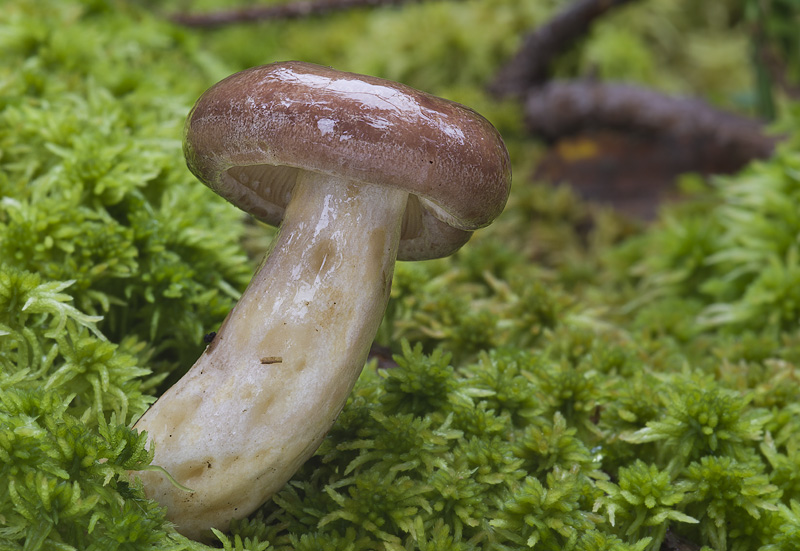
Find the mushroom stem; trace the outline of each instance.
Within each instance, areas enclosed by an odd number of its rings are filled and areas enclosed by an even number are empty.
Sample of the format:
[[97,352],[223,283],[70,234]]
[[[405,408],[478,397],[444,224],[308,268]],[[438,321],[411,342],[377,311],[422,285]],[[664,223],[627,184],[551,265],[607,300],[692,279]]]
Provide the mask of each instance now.
[[317,448],[342,408],[361,371],[388,300],[407,193],[391,188],[344,182],[331,176],[301,171],[277,238],[251,283],[210,344],[191,370],[150,408],[135,425],[138,430],[146,430],[155,446],[154,465],[160,466],[193,492],[178,489],[159,471],[140,472],[147,495],[167,507],[167,515],[181,533],[198,540],[209,526],[225,530],[230,520],[248,515],[278,490]]

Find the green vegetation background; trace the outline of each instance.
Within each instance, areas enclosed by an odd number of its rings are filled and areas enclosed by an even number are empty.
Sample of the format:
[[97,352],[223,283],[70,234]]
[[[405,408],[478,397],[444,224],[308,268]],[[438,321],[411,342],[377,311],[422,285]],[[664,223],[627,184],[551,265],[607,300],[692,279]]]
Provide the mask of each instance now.
[[[775,158],[708,185],[691,179],[684,204],[666,209],[650,228],[580,202],[566,189],[551,189],[529,181],[540,147],[523,133],[518,105],[491,101],[482,90],[525,31],[545,21],[564,2],[503,0],[440,1],[208,32],[180,29],[165,17],[190,3],[99,0],[7,0],[0,11],[0,550],[209,549],[179,536],[126,473],[150,464],[143,438],[128,427],[163,388],[188,368],[243,289],[271,235],[194,181],[184,166],[180,143],[183,120],[194,100],[211,84],[237,69],[283,59],[299,59],[389,78],[471,105],[491,119],[507,139],[515,170],[515,186],[505,214],[451,259],[397,266],[392,298],[378,341],[397,353],[395,369],[367,366],[350,401],[318,453],[271,503],[218,540],[225,549],[442,550],[576,549],[585,551],[658,549],[667,534],[714,550],[800,550],[800,175],[794,106],[780,105],[779,127],[790,134]],[[741,1],[646,0],[606,18],[556,69],[566,77],[590,70],[602,78],[637,82],[669,92],[701,95],[718,105],[748,112],[756,103]],[[196,8],[220,8],[222,1],[192,2]]]

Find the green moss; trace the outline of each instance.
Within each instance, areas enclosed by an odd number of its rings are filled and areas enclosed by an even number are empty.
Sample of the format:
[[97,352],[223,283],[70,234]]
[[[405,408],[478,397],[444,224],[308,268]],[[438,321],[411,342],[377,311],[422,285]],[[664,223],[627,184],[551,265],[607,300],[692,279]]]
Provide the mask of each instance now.
[[126,470],[145,468],[153,458],[144,448],[146,438],[117,423],[113,415],[109,424],[102,423],[97,431],[87,431],[85,423],[66,412],[69,402],[56,392],[9,389],[0,394],[0,455],[2,459],[3,503],[0,507],[1,533],[6,542],[23,542],[28,549],[139,549],[158,544],[168,548],[172,546],[163,511],[157,504],[143,498],[141,489],[127,480]]
[[[206,86],[239,67],[290,56],[390,77],[468,102],[489,114],[509,139],[517,181],[504,215],[450,259],[399,265],[379,340],[396,355],[392,367],[367,366],[343,412],[317,452],[271,502],[218,537],[217,547],[233,550],[519,550],[641,551],[659,548],[669,533],[706,549],[782,551],[799,547],[800,449],[798,296],[796,112],[789,107],[781,124],[792,136],[776,157],[704,188],[646,228],[579,201],[569,189],[527,184],[539,148],[522,136],[517,105],[492,103],[482,86],[518,41],[514,34],[547,17],[560,3],[436,2],[214,32],[179,30],[132,3],[107,1],[12,0],[0,13],[0,218],[0,549],[211,549],[180,537],[126,472],[147,467],[152,457],[129,424],[201,352],[203,334],[215,329],[229,310],[270,236],[200,185],[186,171],[180,149],[181,124],[192,102]],[[689,3],[649,2],[617,12],[555,69],[561,74],[576,74],[591,63],[603,73],[679,90],[704,90],[722,103],[732,103],[730,84],[715,85],[737,48],[705,58],[703,23],[722,45],[741,45],[733,8],[724,3],[700,7]],[[676,39],[690,44],[684,54],[670,54]],[[624,37],[611,31],[624,22]]]
[[637,459],[628,467],[620,468],[618,472],[619,480],[618,484],[600,480],[597,484],[605,493],[595,504],[596,510],[605,510],[610,523],[622,537],[633,542],[649,538],[648,549],[660,549],[669,525],[677,522],[696,524],[698,520],[683,513],[678,508],[686,499],[686,490],[691,484],[687,481],[675,482],[667,472],[659,470],[655,465],[648,465]]
[[[182,118],[192,98],[190,82],[178,83],[176,71],[201,90],[203,70],[187,56],[188,44],[180,34],[152,21],[139,32],[129,23],[135,13],[123,9],[99,13],[79,4],[55,3],[42,22],[28,3],[20,2],[11,5],[0,22],[7,49],[20,55],[6,59],[0,78],[8,90],[0,112],[0,196],[0,254],[5,265],[36,273],[46,280],[72,281],[70,295],[81,312],[102,316],[97,328],[115,343],[132,336],[147,342],[152,354],[148,362],[168,370],[195,357],[202,345],[200,337],[222,319],[246,281],[249,269],[237,244],[241,231],[237,216],[220,201],[208,200],[203,190],[195,186],[184,170],[179,139]],[[34,91],[24,84],[23,74],[41,84]]]

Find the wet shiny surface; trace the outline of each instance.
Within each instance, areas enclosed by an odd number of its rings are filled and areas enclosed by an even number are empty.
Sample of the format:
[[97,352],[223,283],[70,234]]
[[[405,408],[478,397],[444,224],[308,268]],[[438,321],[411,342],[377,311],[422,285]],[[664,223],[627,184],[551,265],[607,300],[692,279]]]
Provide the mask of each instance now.
[[432,258],[452,253],[468,239],[468,232],[488,224],[503,208],[509,191],[511,175],[508,154],[500,136],[488,121],[468,108],[397,83],[300,62],[285,62],[249,69],[225,79],[207,91],[196,104],[186,126],[185,148],[189,167],[201,179],[221,195],[270,224],[278,225],[285,203],[281,193],[272,189],[285,187],[287,166],[298,172],[307,171],[333,175],[344,179],[402,189],[418,197],[428,215],[419,220],[426,238],[407,248],[401,242],[400,259]]
[[318,446],[343,406],[361,370],[388,301],[402,215],[408,198],[405,193],[378,187],[357,185],[316,177],[299,182],[272,251],[212,343],[190,371],[146,412],[135,428],[147,430],[156,444],[155,464],[161,466],[195,492],[186,493],[173,486],[158,472],[137,473],[144,481],[146,494],[167,507],[169,519],[185,534],[198,539],[210,525],[224,530],[231,518],[246,516],[278,490]]

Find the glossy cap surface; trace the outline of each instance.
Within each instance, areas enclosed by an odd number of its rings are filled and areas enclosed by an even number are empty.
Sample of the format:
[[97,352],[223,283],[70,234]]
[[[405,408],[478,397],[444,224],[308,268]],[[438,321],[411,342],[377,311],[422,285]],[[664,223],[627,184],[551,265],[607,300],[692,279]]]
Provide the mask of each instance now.
[[189,168],[205,184],[243,210],[272,225],[279,225],[300,170],[332,175],[346,181],[393,187],[410,193],[397,258],[407,261],[450,255],[468,240],[472,231],[490,223],[502,211],[509,193],[511,177],[508,153],[497,131],[487,120],[467,107],[390,81],[301,62],[284,62],[248,69],[224,79],[204,93],[190,113],[185,128],[184,150]]

